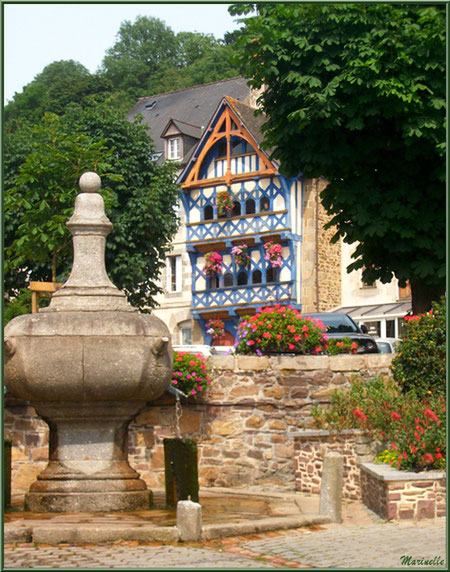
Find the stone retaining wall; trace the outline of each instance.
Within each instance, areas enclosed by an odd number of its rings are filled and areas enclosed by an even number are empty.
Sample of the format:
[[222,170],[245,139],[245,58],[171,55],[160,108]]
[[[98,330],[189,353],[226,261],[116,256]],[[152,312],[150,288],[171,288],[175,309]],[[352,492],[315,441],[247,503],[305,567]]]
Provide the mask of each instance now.
[[372,463],[362,463],[361,468],[361,478],[362,500],[369,508],[387,520],[420,520],[446,516],[446,476],[444,472],[425,472],[419,473],[399,471],[387,465],[379,465]]
[[[360,356],[276,356],[272,357],[236,356],[213,356],[210,360],[213,371],[211,387],[199,398],[184,404],[180,424],[182,437],[195,438],[198,444],[200,486],[230,486],[248,484],[291,484],[294,488],[296,467],[294,448],[294,436],[299,430],[311,426],[311,410],[314,404],[328,401],[334,388],[348,385],[350,377],[355,374],[370,377],[379,373],[388,374],[392,356],[388,354]],[[150,487],[164,487],[163,438],[175,436],[175,409],[173,396],[165,395],[147,406],[130,426],[129,439],[129,463],[139,472]],[[38,418],[28,404],[7,397],[5,416],[5,436],[13,439],[13,493],[26,490],[46,463],[48,446],[48,433],[46,424]]]
[[326,453],[333,451],[339,453],[343,456],[343,490],[342,495],[344,499],[361,500],[360,464],[365,461],[372,460],[377,453],[376,443],[359,431],[353,430],[346,430],[334,435],[325,430],[304,430],[294,435],[294,450],[296,466],[295,481],[295,487],[298,491],[315,494],[319,494],[321,485],[323,464]]

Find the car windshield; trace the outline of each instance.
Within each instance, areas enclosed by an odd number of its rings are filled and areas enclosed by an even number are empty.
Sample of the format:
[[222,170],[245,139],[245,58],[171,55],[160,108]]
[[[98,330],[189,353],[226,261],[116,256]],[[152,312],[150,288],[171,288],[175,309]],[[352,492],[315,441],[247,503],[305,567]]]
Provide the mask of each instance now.
[[317,315],[311,314],[310,318],[320,320],[326,328],[327,333],[359,333],[358,329],[354,322],[346,315]]

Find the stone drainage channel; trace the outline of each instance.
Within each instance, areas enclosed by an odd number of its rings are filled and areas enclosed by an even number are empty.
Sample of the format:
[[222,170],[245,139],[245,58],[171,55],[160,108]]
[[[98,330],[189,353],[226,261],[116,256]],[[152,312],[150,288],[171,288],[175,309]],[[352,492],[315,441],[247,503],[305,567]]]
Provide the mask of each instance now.
[[[122,513],[50,513],[42,514],[23,512],[14,502],[12,510],[4,515],[4,543],[39,543],[51,545],[66,543],[75,544],[110,543],[124,541],[151,542],[175,542],[195,539],[186,537],[182,527],[177,526],[176,510],[164,508],[164,491],[154,491],[154,506],[151,510]],[[305,511],[304,496],[289,492],[253,492],[249,490],[236,491],[235,489],[215,488],[200,490],[200,502],[202,509],[199,540],[211,540],[219,538],[291,529],[329,523],[330,517],[318,514],[318,502],[308,502]]]

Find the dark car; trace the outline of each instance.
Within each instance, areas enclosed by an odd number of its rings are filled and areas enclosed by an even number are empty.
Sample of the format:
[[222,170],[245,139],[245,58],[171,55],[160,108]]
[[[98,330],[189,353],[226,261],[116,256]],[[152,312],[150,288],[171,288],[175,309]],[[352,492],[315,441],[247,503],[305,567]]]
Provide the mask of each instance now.
[[307,316],[311,318],[322,322],[326,329],[326,337],[331,338],[340,339],[345,338],[349,338],[358,344],[357,354],[368,353],[379,353],[379,349],[374,338],[367,334],[367,329],[364,325],[360,327],[355,323],[351,317],[346,314],[330,313],[312,313],[310,314],[301,314],[305,317]]

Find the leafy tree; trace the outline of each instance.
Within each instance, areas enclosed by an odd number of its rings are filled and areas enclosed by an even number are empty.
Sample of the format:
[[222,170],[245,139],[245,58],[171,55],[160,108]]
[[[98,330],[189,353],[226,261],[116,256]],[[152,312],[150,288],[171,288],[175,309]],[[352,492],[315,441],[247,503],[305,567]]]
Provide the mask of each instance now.
[[102,176],[104,195],[108,202],[107,214],[115,227],[107,241],[106,262],[108,271],[114,283],[126,292],[130,302],[141,309],[154,305],[154,295],[159,291],[156,282],[171,240],[177,228],[177,218],[173,208],[178,196],[178,189],[174,182],[175,165],[170,163],[160,166],[150,160],[153,148],[144,126],[126,121],[120,112],[103,103],[84,109],[72,103],[63,117],[47,114],[41,124],[31,128],[31,147],[23,151],[24,159],[20,161],[19,133],[11,134],[9,146],[4,150],[10,165],[16,167],[5,190],[5,225],[8,230],[5,237],[6,258],[5,267],[5,291],[13,296],[29,280],[67,279],[71,264],[71,242],[65,223],[73,211],[79,176],[87,170],[95,170]]
[[241,35],[237,39],[239,63],[254,88],[266,87],[258,101],[269,119],[265,128],[265,147],[273,149],[283,171],[293,175],[300,171],[307,177],[323,176],[330,182],[322,194],[323,204],[332,218],[328,226],[336,226],[335,241],[342,237],[348,243],[358,242],[349,271],[364,267],[363,278],[369,283],[377,279],[387,283],[395,274],[401,286],[410,280],[414,313],[428,310],[433,299],[438,299],[445,287],[445,30],[445,7],[440,5],[362,3],[358,4],[265,3],[261,4],[236,4],[230,9],[233,14],[246,15]]
[[150,85],[153,78],[164,69],[174,66],[176,61],[177,42],[175,34],[164,22],[157,18],[143,16],[139,16],[134,23],[125,20],[121,25],[117,37],[116,43],[107,52],[102,65],[107,77],[111,80],[115,88],[130,90],[136,95],[145,94]]
[[5,106],[5,125],[7,130],[15,129],[25,121],[33,123],[41,119],[46,112],[62,114],[70,103],[78,103],[86,106],[92,98],[103,99],[109,96],[113,88],[111,81],[101,74],[90,74],[88,70],[79,63],[72,60],[61,60],[50,64],[27,85],[23,89],[21,93],[16,93],[12,101]]

